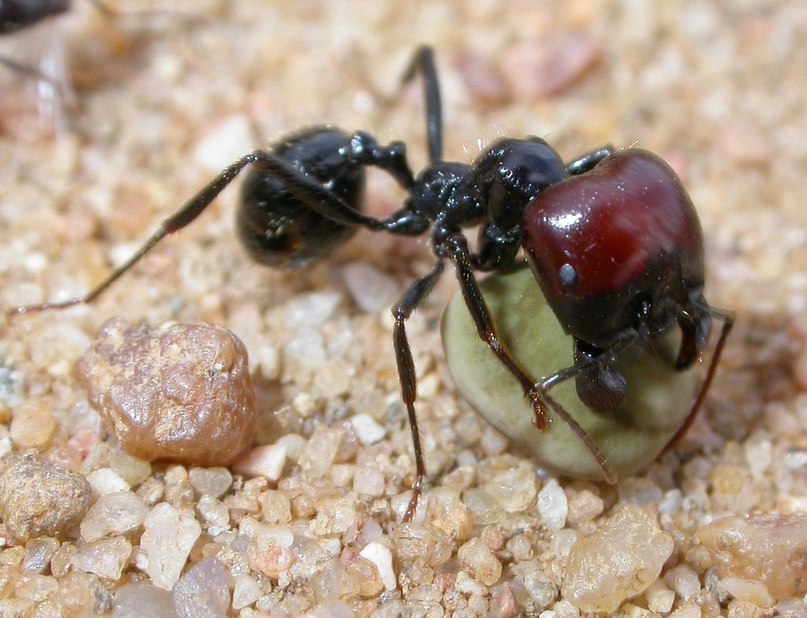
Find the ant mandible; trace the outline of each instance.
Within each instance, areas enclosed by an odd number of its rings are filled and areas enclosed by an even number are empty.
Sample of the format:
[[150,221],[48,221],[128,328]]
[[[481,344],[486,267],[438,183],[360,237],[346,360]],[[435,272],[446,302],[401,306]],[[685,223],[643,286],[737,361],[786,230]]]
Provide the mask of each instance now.
[[[705,350],[714,317],[724,323],[702,386],[694,400],[682,434],[704,401],[733,321],[733,314],[710,307],[704,297],[704,250],[701,226],[691,201],[672,169],[656,155],[633,147],[617,152],[609,146],[591,152],[568,164],[540,137],[498,139],[471,164],[443,161],[440,91],[431,48],[420,47],[406,71],[404,82],[420,74],[424,80],[429,162],[417,177],[410,170],[402,141],[383,146],[364,131],[348,135],[335,128],[318,127],[293,134],[267,150],[256,150],[231,164],[162,225],[133,256],[84,297],[11,309],[16,315],[91,302],[167,235],[193,222],[245,167],[249,167],[237,216],[239,237],[254,260],[269,266],[294,269],[328,256],[360,228],[409,236],[429,233],[435,262],[431,270],[411,284],[393,308],[393,343],[403,401],[408,413],[415,456],[416,477],[403,521],[412,520],[426,475],[415,410],[416,376],[405,322],[432,290],[449,261],[453,264],[463,297],[480,337],[521,386],[533,409],[535,426],[541,431],[550,423],[549,411],[573,430],[597,462],[606,481],[614,484],[617,475],[592,439],[548,392],[557,384],[574,378],[579,398],[590,408],[607,414],[623,399],[629,387],[613,363],[631,345],[652,346],[652,337],[677,326],[683,337],[676,358],[664,359],[676,370],[687,370]],[[474,272],[511,270],[522,248],[548,303],[574,343],[574,364],[540,380],[533,379],[500,341]],[[361,213],[364,171],[369,165],[388,172],[408,193],[403,208],[379,220]],[[472,253],[462,228],[479,225],[478,249]]]

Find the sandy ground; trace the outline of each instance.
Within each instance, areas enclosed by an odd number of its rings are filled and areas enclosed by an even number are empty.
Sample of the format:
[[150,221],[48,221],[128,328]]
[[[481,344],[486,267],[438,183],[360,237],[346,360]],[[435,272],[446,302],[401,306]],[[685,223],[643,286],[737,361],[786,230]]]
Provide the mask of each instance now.
[[[700,504],[693,512],[661,521],[677,542],[667,566],[691,562],[695,528],[721,514],[787,514],[807,510],[807,468],[794,464],[793,454],[807,452],[807,363],[798,355],[807,337],[807,210],[803,205],[807,155],[804,68],[807,64],[807,5],[783,1],[727,3],[552,2],[381,3],[218,1],[176,4],[176,12],[135,13],[151,5],[132,1],[129,14],[110,21],[80,2],[73,14],[3,41],[3,50],[38,61],[52,37],[59,37],[75,104],[64,107],[18,75],[0,70],[0,307],[80,294],[131,253],[153,228],[232,159],[301,127],[326,123],[370,132],[383,142],[403,139],[415,170],[426,161],[421,90],[398,83],[415,46],[426,42],[434,47],[443,90],[446,157],[467,162],[497,136],[534,134],[545,137],[568,159],[603,143],[640,146],[659,153],[679,171],[701,215],[706,241],[709,302],[736,311],[738,320],[703,415],[677,451],[618,488],[560,480],[568,498],[589,490],[605,504],[595,520],[557,532],[546,527],[533,504],[518,514],[520,526],[530,528],[530,556],[560,585],[569,544],[633,501],[653,511],[676,490]],[[109,440],[72,376],[72,368],[102,323],[115,315],[149,323],[209,321],[232,329],[248,346],[261,409],[256,441],[264,444],[289,431],[308,437],[318,425],[337,428],[354,413],[372,414],[384,427],[388,462],[383,495],[359,501],[359,513],[373,515],[387,532],[394,530],[413,472],[409,431],[400,407],[387,308],[363,308],[344,282],[355,264],[370,264],[381,276],[384,307],[431,263],[426,242],[360,233],[331,260],[299,272],[274,272],[250,262],[232,231],[238,189],[231,189],[182,234],[167,240],[97,302],[87,307],[1,322],[2,436],[23,399],[39,398],[50,411],[57,427],[43,452],[56,453],[80,427],[92,427],[103,441]],[[420,416],[431,486],[453,483],[459,469],[505,465],[494,435],[455,394],[440,350],[439,317],[456,288],[449,275],[411,321],[410,332],[421,382]],[[293,334],[278,327],[288,307],[323,294],[337,301],[327,320],[316,326],[327,364],[314,370],[287,350]],[[754,615],[754,602],[715,592],[708,564],[695,568],[703,588],[695,600],[678,597],[667,612],[700,606],[706,614]],[[398,207],[403,195],[385,175],[370,174],[366,209],[377,216]],[[497,555],[505,568],[501,582],[513,581],[521,556],[504,542]],[[545,605],[518,603],[524,613],[573,611],[560,594]],[[728,471],[740,479],[739,499],[727,499],[719,481]],[[645,595],[623,605],[624,614],[652,613]],[[501,588],[485,586],[473,593],[492,604],[501,602]],[[378,598],[347,603],[357,615],[369,615]],[[103,580],[108,592],[139,575],[131,565],[119,581]],[[436,615],[444,596],[421,603],[424,615]],[[403,586],[383,599],[409,598],[416,586]],[[463,570],[455,559],[437,569],[442,575]],[[507,539],[515,524],[507,519],[497,525]],[[350,483],[339,477],[331,488],[349,493]],[[514,455],[505,461],[513,467],[525,462]],[[3,451],[17,449],[6,436]],[[287,476],[298,474],[290,460]]]

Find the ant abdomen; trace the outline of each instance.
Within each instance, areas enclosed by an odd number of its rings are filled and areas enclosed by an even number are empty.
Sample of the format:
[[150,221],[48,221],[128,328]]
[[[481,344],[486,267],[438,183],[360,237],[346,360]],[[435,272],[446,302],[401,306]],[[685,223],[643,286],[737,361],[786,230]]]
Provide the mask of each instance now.
[[[241,241],[251,257],[259,263],[278,268],[298,268],[329,255],[347,241],[360,228],[342,224],[323,216],[305,205],[289,191],[286,183],[255,165],[248,172],[243,183],[236,224]],[[350,137],[337,129],[326,127],[316,127],[294,134],[274,144],[271,153],[304,173],[317,179],[323,186],[357,211],[361,211],[363,203],[364,169],[343,155],[350,143]]]

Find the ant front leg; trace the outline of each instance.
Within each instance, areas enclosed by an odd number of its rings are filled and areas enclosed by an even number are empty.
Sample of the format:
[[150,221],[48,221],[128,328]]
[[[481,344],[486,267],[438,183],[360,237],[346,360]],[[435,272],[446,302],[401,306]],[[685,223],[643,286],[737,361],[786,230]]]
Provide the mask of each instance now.
[[589,435],[548,392],[556,384],[587,370],[574,366],[556,374],[545,380],[537,381],[525,371],[503,343],[498,336],[488,308],[475,277],[466,238],[461,234],[455,234],[446,240],[445,246],[449,257],[454,265],[463,298],[476,327],[479,336],[487,345],[500,362],[520,384],[525,396],[529,399],[534,415],[534,424],[539,431],[548,427],[546,408],[550,408],[575,434],[584,444],[596,461],[608,483],[616,483],[617,476],[611,465]]
[[[706,373],[706,376],[694,400],[687,417],[681,427],[665,446],[664,453],[668,450],[684,436],[691,426],[701,407],[711,386],[717,367],[728,337],[734,325],[735,316],[733,312],[712,308],[706,304],[705,300],[701,299],[704,303],[696,305],[695,309],[710,317],[722,320],[723,326]],[[693,337],[694,329],[688,332],[686,329],[682,329],[685,339],[681,349],[697,345],[686,341],[686,337]]]
[[444,261],[440,258],[430,273],[415,281],[405,292],[392,311],[395,321],[393,333],[393,340],[399,379],[401,387],[402,400],[407,410],[414,449],[416,469],[416,478],[412,488],[412,494],[403,518],[404,523],[412,520],[421,494],[426,473],[414,405],[417,395],[415,367],[405,328],[405,322],[417,307],[433,289],[444,269]]

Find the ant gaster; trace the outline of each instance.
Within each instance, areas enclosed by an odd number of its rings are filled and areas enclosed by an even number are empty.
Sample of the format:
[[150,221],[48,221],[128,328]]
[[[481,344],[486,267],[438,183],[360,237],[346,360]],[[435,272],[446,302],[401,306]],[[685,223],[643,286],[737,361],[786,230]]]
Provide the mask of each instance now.
[[[464,300],[480,337],[521,386],[534,412],[534,425],[541,431],[551,420],[549,411],[573,430],[596,460],[606,481],[616,482],[616,474],[595,442],[548,392],[559,383],[574,378],[580,399],[591,408],[608,414],[622,399],[629,387],[613,363],[629,345],[652,346],[652,337],[677,326],[683,339],[676,358],[666,359],[675,370],[686,370],[699,358],[706,345],[714,317],[722,320],[723,327],[704,381],[692,405],[686,425],[693,419],[709,388],[734,317],[730,313],[710,308],[704,297],[704,252],[701,226],[691,201],[672,169],[655,154],[632,148],[617,152],[606,146],[568,164],[540,137],[498,139],[471,164],[443,161],[440,91],[431,48],[422,47],[416,53],[404,77],[406,82],[421,73],[425,86],[429,163],[417,177],[412,174],[401,141],[382,146],[364,131],[348,135],[330,126],[305,130],[280,141],[270,150],[256,150],[233,163],[160,226],[138,252],[87,295],[66,301],[16,308],[18,314],[91,302],[163,238],[191,223],[245,167],[249,167],[237,216],[239,236],[254,260],[273,267],[301,267],[330,254],[360,228],[409,236],[429,234],[435,261],[432,270],[412,283],[392,309],[394,318],[393,343],[404,404],[407,409],[415,454],[416,476],[404,521],[413,517],[426,475],[415,410],[416,376],[405,322],[435,286],[448,261],[453,264]],[[574,340],[574,364],[538,381],[501,344],[474,272],[512,269],[522,248],[537,280],[562,327]],[[401,209],[381,220],[361,214],[364,172],[369,165],[386,171],[404,188],[408,196]],[[479,225],[478,249],[472,253],[462,228]]]

